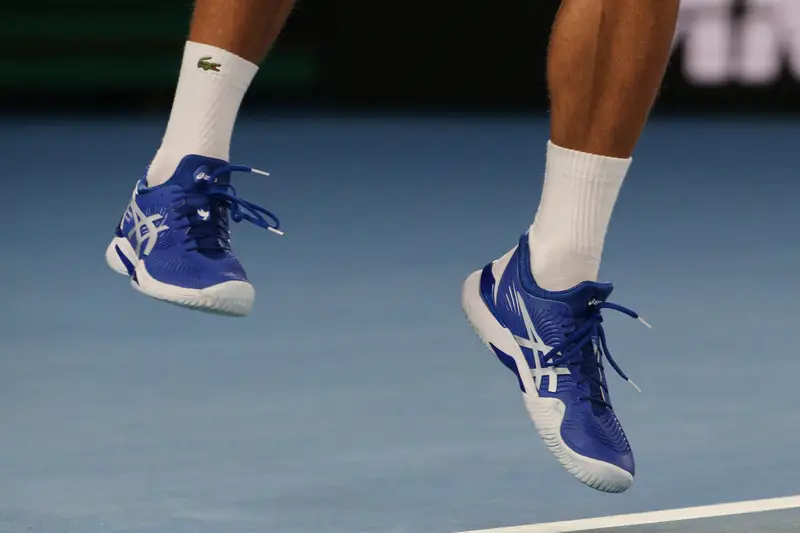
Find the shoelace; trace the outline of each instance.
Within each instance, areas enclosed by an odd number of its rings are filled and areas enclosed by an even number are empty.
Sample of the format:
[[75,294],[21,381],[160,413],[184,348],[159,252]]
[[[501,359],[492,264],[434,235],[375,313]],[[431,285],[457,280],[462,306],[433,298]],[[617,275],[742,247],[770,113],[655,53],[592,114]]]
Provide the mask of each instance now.
[[[604,330],[602,326],[603,318],[601,314],[601,309],[611,309],[622,313],[639,321],[649,328],[653,327],[633,311],[622,306],[608,302],[599,302],[590,304],[589,314],[585,322],[576,330],[567,336],[563,342],[553,347],[544,357],[545,364],[556,366],[561,366],[565,365],[578,367],[584,376],[577,383],[582,384],[589,380],[597,384],[597,393],[582,397],[581,400],[610,408],[612,407],[606,400],[608,389],[603,382],[604,370],[601,358],[605,357],[617,374],[639,392],[642,391],[622,370],[612,357],[607,345]],[[584,348],[588,345],[594,343],[595,338],[600,338],[600,350],[595,344],[592,355],[584,354]]]
[[[193,241],[195,245],[191,250],[206,251],[229,249],[230,234],[226,211],[234,222],[238,223],[245,220],[279,235],[283,235],[278,217],[263,207],[240,198],[232,185],[215,183],[215,178],[222,174],[234,172],[242,172],[270,176],[267,172],[241,165],[223,165],[196,182],[200,191],[187,195],[179,211],[187,220],[187,242]],[[197,176],[202,172],[198,169]]]

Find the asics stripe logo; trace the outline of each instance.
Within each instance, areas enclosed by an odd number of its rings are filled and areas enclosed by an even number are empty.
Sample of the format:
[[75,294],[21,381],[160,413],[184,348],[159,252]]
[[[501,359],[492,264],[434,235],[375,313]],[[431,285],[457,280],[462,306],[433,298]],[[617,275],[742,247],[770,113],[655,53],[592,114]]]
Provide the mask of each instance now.
[[552,348],[544,343],[535,332],[530,314],[528,312],[522,296],[519,292],[515,291],[515,296],[520,315],[522,316],[528,337],[527,339],[514,335],[515,339],[520,347],[530,349],[533,354],[534,368],[530,369],[536,388],[539,391],[543,377],[548,376],[548,390],[551,394],[557,392],[558,380],[558,375],[570,375],[570,369],[563,367],[543,366],[542,359]]
[[[148,216],[139,208],[134,199],[129,206],[129,210],[134,226],[127,234],[128,240],[135,240],[135,252],[137,256],[148,255],[151,253],[157,242],[159,234],[170,228],[163,222],[159,225],[155,224],[163,219],[162,214],[156,214]],[[141,249],[144,244],[144,250]]]

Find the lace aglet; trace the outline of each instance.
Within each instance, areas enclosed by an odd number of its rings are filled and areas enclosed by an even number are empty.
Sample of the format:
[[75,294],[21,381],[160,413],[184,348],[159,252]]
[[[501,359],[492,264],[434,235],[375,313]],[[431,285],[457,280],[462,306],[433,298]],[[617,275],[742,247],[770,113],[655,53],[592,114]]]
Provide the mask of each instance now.
[[649,329],[653,329],[652,325],[641,317],[637,317],[637,320],[641,322],[643,324]]
[[275,228],[269,227],[267,229],[272,232],[280,236],[284,236],[284,232]]
[[642,393],[642,391],[632,380],[628,379],[627,380],[627,381],[637,392]]
[[271,175],[267,172],[260,170],[252,168],[251,167],[251,172],[257,174],[265,176],[269,176]]

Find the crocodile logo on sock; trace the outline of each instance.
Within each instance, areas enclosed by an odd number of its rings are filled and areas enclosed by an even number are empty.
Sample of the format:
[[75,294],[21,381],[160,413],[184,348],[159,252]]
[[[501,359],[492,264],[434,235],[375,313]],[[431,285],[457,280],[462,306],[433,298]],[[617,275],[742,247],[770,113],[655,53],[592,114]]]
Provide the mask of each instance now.
[[216,63],[211,61],[212,57],[211,56],[207,56],[199,59],[196,67],[203,69],[205,71],[209,71],[220,72],[221,63]]

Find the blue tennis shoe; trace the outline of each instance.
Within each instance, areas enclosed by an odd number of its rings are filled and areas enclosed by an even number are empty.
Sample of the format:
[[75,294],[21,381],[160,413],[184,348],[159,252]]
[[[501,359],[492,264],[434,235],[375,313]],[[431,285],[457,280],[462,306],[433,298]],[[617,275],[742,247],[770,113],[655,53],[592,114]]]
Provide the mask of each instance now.
[[255,292],[243,268],[230,248],[230,221],[239,222],[245,220],[280,235],[279,221],[273,214],[259,206],[239,198],[231,182],[231,172],[268,174],[250,167],[231,165],[221,160],[189,154],[181,162],[172,177],[163,184],[148,188],[144,177],[137,183],[130,202],[106,251],[106,261],[112,269],[131,278],[132,286],[146,295],[175,304],[208,312],[233,316],[246,316],[252,309]]
[[546,446],[572,475],[588,486],[601,491],[614,493],[623,492],[631,486],[635,473],[634,458],[630,445],[612,406],[604,368],[604,360],[623,378],[634,386],[611,357],[603,330],[601,311],[606,309],[619,311],[645,323],[635,312],[607,301],[613,289],[611,284],[584,282],[569,290],[554,292],[540,288],[531,275],[527,233],[514,250],[468,277],[463,286],[462,304],[468,320],[489,349],[516,375],[527,410]]

